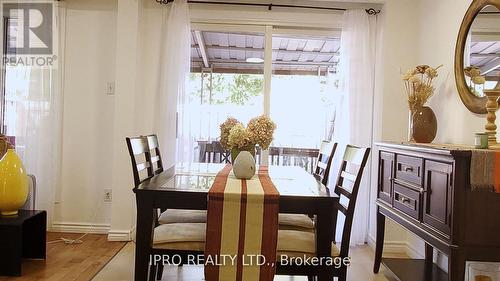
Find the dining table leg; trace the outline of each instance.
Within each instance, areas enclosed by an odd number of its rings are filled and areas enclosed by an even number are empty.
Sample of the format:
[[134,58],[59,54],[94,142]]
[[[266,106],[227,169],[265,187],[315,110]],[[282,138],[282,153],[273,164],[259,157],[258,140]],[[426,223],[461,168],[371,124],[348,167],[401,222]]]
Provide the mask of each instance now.
[[[335,241],[333,236],[337,213],[332,207],[331,202],[328,203],[321,206],[317,215],[316,247],[316,252],[318,257],[331,257],[331,251],[332,241]],[[334,278],[331,272],[326,266],[319,266],[320,270],[318,273],[318,281],[330,281]]]
[[153,200],[148,195],[140,194],[136,194],[137,210],[136,237],[135,262],[135,274],[134,281],[148,281],[149,265],[149,256],[151,252],[151,247],[153,239],[154,223],[154,216],[156,211],[153,207]]

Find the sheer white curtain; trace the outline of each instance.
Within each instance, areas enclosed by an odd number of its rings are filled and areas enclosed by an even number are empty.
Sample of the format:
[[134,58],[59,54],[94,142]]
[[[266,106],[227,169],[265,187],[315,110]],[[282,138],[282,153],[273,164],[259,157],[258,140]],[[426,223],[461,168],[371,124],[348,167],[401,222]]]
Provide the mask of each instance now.
[[[48,68],[24,67],[6,67],[6,113],[5,117],[6,127],[5,135],[16,136],[16,150],[23,162],[28,173],[36,176],[37,184],[36,208],[48,211],[48,225],[51,226],[54,205],[60,182],[62,130],[62,114],[63,110],[62,77],[64,70],[63,44],[59,44],[57,66]],[[59,42],[64,42],[65,22],[65,10],[62,3],[55,5],[56,12],[56,29]]]
[[188,5],[186,0],[177,0],[165,8],[163,16],[161,58],[160,89],[156,97],[155,122],[155,129],[158,135],[161,145],[166,164],[170,165],[176,162],[188,162],[192,157],[192,139],[190,135],[189,124],[190,115],[188,110],[181,110],[188,102],[188,97],[186,91],[190,70],[191,31]]
[[[332,175],[336,178],[338,172],[340,159],[343,155],[345,145],[349,144],[371,148],[373,135],[373,111],[374,89],[375,65],[376,47],[377,17],[367,14],[365,10],[349,10],[344,13],[341,37],[341,47],[340,70],[342,77],[343,89],[337,99],[336,126],[333,140],[340,143]],[[365,243],[367,238],[369,209],[370,175],[370,160],[365,168],[358,196],[352,229],[351,244],[356,245]],[[340,242],[342,228],[338,227],[336,240]],[[343,215],[339,215],[340,227],[344,219]]]

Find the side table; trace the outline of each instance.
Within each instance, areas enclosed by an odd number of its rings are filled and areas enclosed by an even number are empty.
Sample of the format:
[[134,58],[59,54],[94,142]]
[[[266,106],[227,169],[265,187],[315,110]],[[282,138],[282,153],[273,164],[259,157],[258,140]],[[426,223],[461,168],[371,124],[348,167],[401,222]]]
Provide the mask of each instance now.
[[42,259],[46,259],[46,229],[47,215],[46,211],[30,210],[19,210],[18,216],[0,216],[0,275],[9,276],[21,276],[22,262],[22,258]]

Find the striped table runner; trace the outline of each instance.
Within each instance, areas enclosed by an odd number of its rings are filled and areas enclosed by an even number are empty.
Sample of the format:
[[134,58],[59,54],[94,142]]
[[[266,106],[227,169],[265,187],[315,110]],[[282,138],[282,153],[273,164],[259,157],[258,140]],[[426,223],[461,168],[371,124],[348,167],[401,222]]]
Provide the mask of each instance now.
[[231,165],[226,165],[218,174],[208,194],[208,209],[207,230],[205,254],[205,280],[210,281],[239,281],[244,280],[259,281],[272,281],[274,277],[276,256],[278,225],[279,194],[269,177],[267,167],[260,167],[258,174],[249,180],[240,180],[235,178]]
[[488,191],[493,192],[500,193],[500,151],[486,150],[472,150],[471,165],[471,176],[471,184],[472,190],[479,191]]

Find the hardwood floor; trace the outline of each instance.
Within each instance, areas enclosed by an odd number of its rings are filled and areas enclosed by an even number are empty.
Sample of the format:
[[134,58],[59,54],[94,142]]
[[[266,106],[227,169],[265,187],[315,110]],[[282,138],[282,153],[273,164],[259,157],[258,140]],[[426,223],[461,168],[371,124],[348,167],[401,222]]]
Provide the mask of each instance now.
[[[47,260],[26,260],[23,264],[23,277],[0,277],[0,281],[33,281],[37,280],[64,281],[76,280],[81,281],[124,281],[133,280],[133,271],[135,243],[108,242],[106,235],[89,235],[84,238],[84,244],[68,245],[61,242],[47,245]],[[357,281],[384,281],[391,280],[384,276],[385,269],[382,265],[381,274],[372,274],[373,258],[373,251],[367,246],[351,248],[352,263],[348,275],[348,280]],[[177,281],[203,281],[203,267],[195,266],[186,266],[182,268],[172,267],[166,267],[162,280]],[[48,233],[47,241],[53,241],[61,237],[72,239],[78,238],[82,234]],[[304,281],[308,278],[298,277],[277,276],[274,281]],[[400,255],[390,257],[406,257]]]
[[[25,260],[23,263],[23,277],[0,277],[0,281],[32,281],[37,280],[66,281],[75,280],[82,281],[91,280],[123,247],[127,243],[123,242],[107,242],[107,235],[101,235],[89,234],[82,239],[85,243],[72,245],[67,245],[62,242],[47,244],[47,260]],[[61,237],[72,239],[79,238],[82,234],[55,233],[47,233],[47,241],[53,241]]]
[[[353,247],[350,252],[352,259],[352,263],[348,273],[348,280],[353,281],[393,281],[384,275],[386,269],[382,266],[379,274],[373,274],[372,270],[373,266],[374,254],[371,248],[367,246]],[[131,242],[126,245],[103,269],[92,281],[102,281],[133,280],[134,269],[133,268],[135,244]],[[203,281],[203,266],[186,266],[182,267],[166,266],[164,272],[162,279],[164,281]],[[307,281],[306,277],[277,276],[274,281]],[[391,257],[400,258],[406,258],[406,255],[391,255]]]

